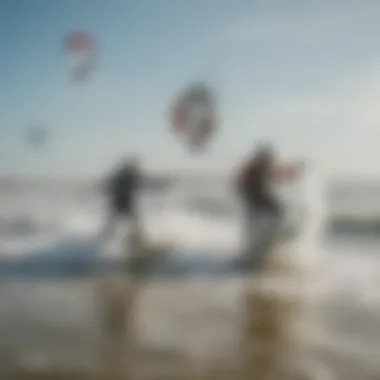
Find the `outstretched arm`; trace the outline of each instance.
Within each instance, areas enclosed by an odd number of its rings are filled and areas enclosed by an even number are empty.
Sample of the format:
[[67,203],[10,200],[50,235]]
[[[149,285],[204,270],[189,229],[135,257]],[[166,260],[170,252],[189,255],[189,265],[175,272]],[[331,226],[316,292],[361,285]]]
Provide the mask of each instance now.
[[277,182],[291,182],[296,180],[303,174],[304,170],[304,164],[301,162],[295,162],[297,163],[285,164],[277,164],[273,169],[273,180]]

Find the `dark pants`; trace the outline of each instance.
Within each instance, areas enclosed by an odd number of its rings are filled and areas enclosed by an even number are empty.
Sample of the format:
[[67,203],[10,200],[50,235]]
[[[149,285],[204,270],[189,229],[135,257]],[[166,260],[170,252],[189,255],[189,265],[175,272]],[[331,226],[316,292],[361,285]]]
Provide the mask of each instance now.
[[115,196],[112,200],[111,198],[110,206],[110,210],[112,214],[123,216],[123,215],[127,217],[133,217],[136,213],[136,203],[132,196],[125,197],[123,196]]

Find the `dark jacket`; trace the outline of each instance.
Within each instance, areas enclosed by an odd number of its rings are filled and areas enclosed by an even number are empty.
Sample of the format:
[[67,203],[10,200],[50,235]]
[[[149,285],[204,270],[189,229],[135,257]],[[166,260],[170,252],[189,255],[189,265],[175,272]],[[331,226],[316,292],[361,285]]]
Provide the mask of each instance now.
[[280,202],[271,191],[271,166],[272,162],[269,157],[256,156],[245,165],[239,174],[237,182],[238,193],[246,206],[257,211],[265,211],[277,214],[281,212]]
[[108,186],[108,192],[110,200],[110,206],[114,212],[119,213],[134,214],[136,206],[136,200],[137,192],[139,185],[139,180],[140,176],[137,168],[133,165],[127,165],[116,171],[109,181]]

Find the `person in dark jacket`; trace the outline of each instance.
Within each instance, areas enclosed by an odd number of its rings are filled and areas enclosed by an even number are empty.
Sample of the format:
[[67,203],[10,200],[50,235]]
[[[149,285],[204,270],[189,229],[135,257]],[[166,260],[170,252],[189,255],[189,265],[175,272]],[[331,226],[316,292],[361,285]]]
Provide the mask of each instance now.
[[141,172],[138,161],[132,158],[128,158],[121,163],[106,181],[104,189],[108,204],[108,220],[100,238],[112,241],[118,238],[119,230],[123,237],[127,234],[126,230],[129,229],[129,235],[138,234],[140,226],[138,209],[137,204],[137,198],[140,187],[141,177]]
[[111,177],[107,185],[108,195],[110,203],[110,210],[113,215],[124,216],[132,219],[137,217],[136,203],[136,199],[140,181],[140,172],[137,161],[132,159],[130,159],[123,162],[122,164]]
[[266,254],[275,242],[284,220],[284,208],[280,200],[273,191],[273,185],[280,183],[293,181],[299,178],[304,167],[299,163],[283,164],[278,162],[275,151],[269,144],[260,146],[248,160],[243,165],[236,179],[236,186],[245,214],[245,237],[247,249],[243,259],[255,269],[260,269],[264,263]]

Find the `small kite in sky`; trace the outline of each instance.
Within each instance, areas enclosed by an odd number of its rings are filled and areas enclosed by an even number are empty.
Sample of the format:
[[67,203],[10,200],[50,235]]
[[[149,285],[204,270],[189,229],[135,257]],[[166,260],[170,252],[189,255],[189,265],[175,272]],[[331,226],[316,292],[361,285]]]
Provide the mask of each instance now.
[[63,45],[64,52],[68,55],[72,66],[70,75],[75,82],[79,82],[87,79],[90,74],[93,70],[95,66],[96,56],[96,45],[92,36],[85,32],[77,31],[71,33],[64,38]]
[[205,85],[201,83],[197,83],[190,86],[178,96],[171,108],[170,120],[173,132],[182,137],[191,150],[199,150],[205,147],[206,143],[211,139],[217,128],[216,106],[213,92]]

